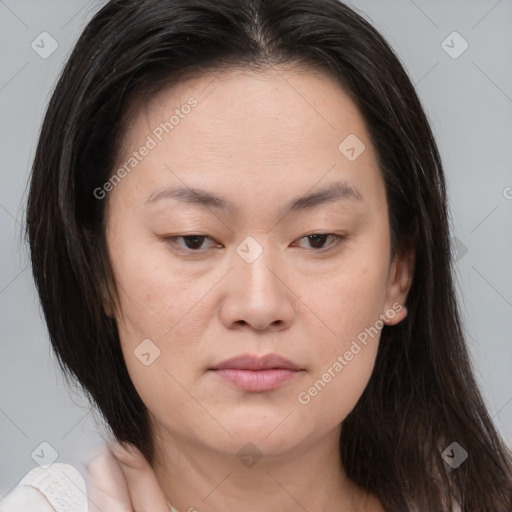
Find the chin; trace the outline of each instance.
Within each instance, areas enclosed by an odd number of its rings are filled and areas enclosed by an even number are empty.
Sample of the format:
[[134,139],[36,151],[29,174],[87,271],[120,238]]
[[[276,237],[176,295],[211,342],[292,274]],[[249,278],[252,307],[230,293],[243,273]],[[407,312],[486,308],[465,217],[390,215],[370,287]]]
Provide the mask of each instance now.
[[252,443],[266,455],[274,454],[278,455],[286,452],[315,434],[316,426],[306,424],[292,407],[275,409],[264,413],[260,410],[251,410],[245,406],[243,411],[234,416],[222,418],[219,415],[219,421],[232,437],[219,429],[214,442],[216,449],[222,444],[227,450],[236,452],[247,443]]

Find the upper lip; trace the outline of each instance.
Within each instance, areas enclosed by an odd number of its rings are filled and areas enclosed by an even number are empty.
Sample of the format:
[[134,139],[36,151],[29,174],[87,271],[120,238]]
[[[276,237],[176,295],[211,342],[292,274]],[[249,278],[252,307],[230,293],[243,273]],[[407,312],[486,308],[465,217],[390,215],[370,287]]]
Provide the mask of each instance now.
[[276,354],[269,354],[260,356],[249,354],[243,354],[226,360],[209,369],[215,370],[226,369],[266,370],[271,369],[287,369],[295,371],[302,370],[299,366],[285,358],[282,357]]

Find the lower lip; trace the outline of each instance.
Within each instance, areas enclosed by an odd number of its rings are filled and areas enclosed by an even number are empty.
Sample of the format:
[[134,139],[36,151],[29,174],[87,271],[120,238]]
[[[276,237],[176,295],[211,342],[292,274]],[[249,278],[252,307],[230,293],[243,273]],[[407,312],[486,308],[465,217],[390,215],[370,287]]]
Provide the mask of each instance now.
[[218,376],[232,383],[245,391],[251,391],[256,392],[272,390],[296,376],[299,372],[291,370],[279,368],[279,369],[254,370],[234,369],[224,369],[214,370]]

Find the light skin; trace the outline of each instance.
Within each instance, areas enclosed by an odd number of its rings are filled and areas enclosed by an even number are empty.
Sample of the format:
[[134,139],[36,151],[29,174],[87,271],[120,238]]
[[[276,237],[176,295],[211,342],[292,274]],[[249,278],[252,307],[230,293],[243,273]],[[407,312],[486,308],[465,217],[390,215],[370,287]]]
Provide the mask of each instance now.
[[[326,75],[280,66],[261,73],[232,69],[195,78],[156,95],[131,118],[118,162],[121,166],[174,111],[193,97],[199,102],[107,195],[107,244],[119,296],[117,320],[123,354],[134,385],[149,411],[158,455],[151,469],[140,456],[117,453],[121,471],[144,473],[151,482],[143,490],[130,475],[109,485],[126,486],[117,503],[132,501],[120,510],[144,510],[144,499],[158,512],[167,510],[166,499],[182,512],[194,507],[198,512],[229,510],[294,512],[302,508],[309,511],[382,512],[382,505],[346,477],[338,454],[342,423],[364,391],[374,367],[380,332],[343,366],[305,405],[298,400],[351,346],[356,337],[382,319],[390,326],[401,322],[408,313],[404,305],[411,283],[413,259],[409,254],[390,255],[390,237],[385,187],[365,124],[354,103],[338,84]],[[276,353],[296,363],[302,370],[272,391],[245,392],[208,369],[223,360],[246,353],[257,355]],[[154,200],[163,189],[178,186],[201,189],[230,202],[231,210],[165,198]],[[293,200],[343,182],[341,197],[305,208],[288,209]],[[142,341],[149,339],[161,354],[147,367],[133,354]],[[349,134],[355,134],[366,148],[351,161],[338,147]],[[247,442],[262,457],[250,468],[236,455]],[[247,262],[236,248],[264,249],[254,261]],[[202,235],[205,239],[178,238],[171,242],[163,237]],[[331,233],[342,238],[312,236]],[[106,303],[107,314],[116,315]]]

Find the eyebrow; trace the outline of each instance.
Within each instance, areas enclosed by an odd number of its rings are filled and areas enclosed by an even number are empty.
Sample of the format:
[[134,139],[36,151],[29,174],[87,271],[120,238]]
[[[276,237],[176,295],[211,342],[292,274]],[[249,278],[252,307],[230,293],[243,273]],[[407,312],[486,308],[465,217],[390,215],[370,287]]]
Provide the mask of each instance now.
[[[179,185],[154,192],[146,201],[144,206],[150,205],[162,200],[176,200],[216,210],[220,210],[232,212],[236,212],[236,205],[224,197],[217,196],[208,191],[192,187]],[[285,206],[285,211],[294,212],[304,210],[312,209],[321,205],[342,200],[348,200],[363,201],[361,193],[355,187],[344,181],[337,181],[324,186],[316,191],[293,199]]]

